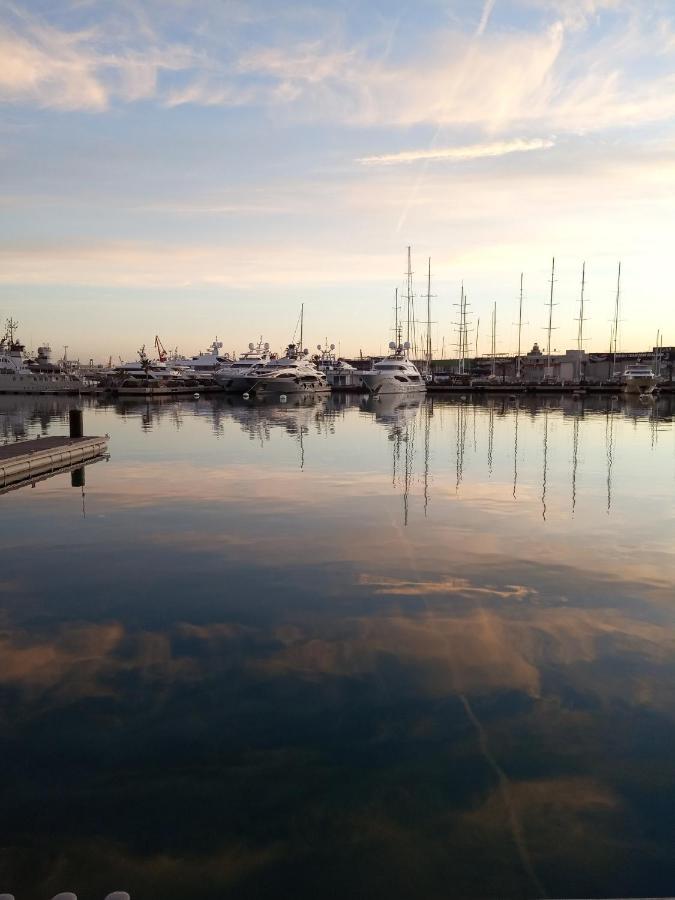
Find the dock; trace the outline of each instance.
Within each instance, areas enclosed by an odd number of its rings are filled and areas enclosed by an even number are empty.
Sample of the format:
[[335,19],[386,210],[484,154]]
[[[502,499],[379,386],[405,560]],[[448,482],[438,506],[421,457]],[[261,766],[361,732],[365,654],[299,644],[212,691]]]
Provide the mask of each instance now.
[[56,436],[28,440],[0,446],[0,494],[15,487],[45,478],[60,472],[66,472],[90,462],[105,458],[107,454],[108,437],[79,437]]

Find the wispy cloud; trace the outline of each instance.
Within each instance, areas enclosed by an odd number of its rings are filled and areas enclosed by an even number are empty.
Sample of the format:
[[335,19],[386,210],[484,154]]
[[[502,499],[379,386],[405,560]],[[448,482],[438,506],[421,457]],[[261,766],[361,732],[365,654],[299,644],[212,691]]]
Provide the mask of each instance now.
[[554,141],[547,139],[516,139],[514,140],[423,150],[404,151],[397,153],[371,156],[360,158],[358,162],[369,165],[388,165],[405,164],[421,161],[465,161],[486,158],[498,157],[513,153],[535,151],[554,147]]
[[158,91],[157,80],[160,71],[178,71],[194,65],[192,51],[184,46],[147,43],[140,49],[118,44],[101,28],[70,30],[54,27],[35,17],[23,13],[0,23],[0,102],[21,103],[56,109],[101,111],[106,109],[114,96],[128,103],[154,97]]

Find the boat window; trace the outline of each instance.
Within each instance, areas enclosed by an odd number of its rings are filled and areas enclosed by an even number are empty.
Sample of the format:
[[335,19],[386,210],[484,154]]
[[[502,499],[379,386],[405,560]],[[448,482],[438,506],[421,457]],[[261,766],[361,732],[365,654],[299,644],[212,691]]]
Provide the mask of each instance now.
[[404,376],[397,375],[393,377],[395,377],[395,380],[397,380],[401,382],[408,383],[408,378],[404,377]]

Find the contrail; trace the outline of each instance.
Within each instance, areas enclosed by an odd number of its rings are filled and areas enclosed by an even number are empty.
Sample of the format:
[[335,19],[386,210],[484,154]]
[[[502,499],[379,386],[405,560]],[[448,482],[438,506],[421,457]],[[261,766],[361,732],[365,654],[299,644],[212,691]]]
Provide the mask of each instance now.
[[479,24],[474,34],[474,38],[479,38],[483,35],[488,23],[495,4],[496,0],[486,0],[483,9]]
[[[402,229],[409,214],[410,210],[416,201],[418,194],[427,172],[429,161],[428,159],[424,161],[415,183],[411,189],[407,202],[398,220],[395,232],[397,236]],[[473,35],[473,42],[481,38],[487,26],[496,2],[496,0],[485,0],[481,18],[477,28]],[[435,147],[439,137],[443,123],[439,121],[434,135],[428,147],[431,152]],[[464,64],[467,64],[470,54],[470,48],[465,57]]]

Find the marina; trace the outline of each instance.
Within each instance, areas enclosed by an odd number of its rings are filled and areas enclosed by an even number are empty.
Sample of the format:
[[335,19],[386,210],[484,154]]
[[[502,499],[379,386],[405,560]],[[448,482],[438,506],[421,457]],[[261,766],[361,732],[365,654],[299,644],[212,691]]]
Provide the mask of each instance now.
[[675,319],[670,262],[675,205],[675,1],[642,4],[625,0],[438,0],[370,2],[14,0],[0,5],[1,198],[0,293],[0,900],[599,900],[675,898]]

